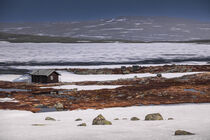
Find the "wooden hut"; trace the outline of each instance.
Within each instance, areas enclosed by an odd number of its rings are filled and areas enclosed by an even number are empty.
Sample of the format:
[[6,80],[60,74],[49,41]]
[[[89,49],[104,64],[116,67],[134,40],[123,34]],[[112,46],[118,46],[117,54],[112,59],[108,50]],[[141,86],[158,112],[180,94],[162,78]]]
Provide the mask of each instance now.
[[44,69],[42,70],[34,70],[30,73],[32,82],[35,83],[58,83],[59,81],[59,75],[61,75],[54,70],[50,70]]

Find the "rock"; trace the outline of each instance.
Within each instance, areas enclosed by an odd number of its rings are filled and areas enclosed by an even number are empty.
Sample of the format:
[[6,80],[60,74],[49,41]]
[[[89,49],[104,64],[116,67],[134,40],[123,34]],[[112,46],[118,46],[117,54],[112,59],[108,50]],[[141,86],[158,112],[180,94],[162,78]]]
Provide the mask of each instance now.
[[121,72],[124,74],[130,74],[130,71],[126,70]]
[[137,65],[133,65],[132,68],[132,72],[134,72],[138,71],[140,67]]
[[114,120],[119,120],[119,118],[115,118]]
[[121,66],[121,71],[126,71],[126,66]]
[[168,120],[174,120],[174,118],[168,118]]
[[133,117],[129,120],[133,121],[137,121],[140,120],[140,119],[136,117]]
[[83,121],[81,120],[83,119],[79,118],[74,121]]
[[63,104],[58,102],[59,103],[57,103],[53,106],[55,107],[57,111],[61,111],[65,109],[64,108]]
[[159,73],[155,76],[159,77],[162,77],[162,74]]
[[45,105],[41,104],[35,104],[34,107],[37,108],[42,108],[47,107]]
[[182,130],[176,130],[175,133],[175,135],[196,135],[193,133]]
[[80,123],[82,124],[78,124],[77,126],[87,126],[86,123]]
[[92,125],[111,125],[113,124],[109,121],[107,121],[101,114],[99,115],[93,120]]
[[47,124],[32,124],[32,126],[45,126]]
[[127,118],[123,118],[122,120],[127,120]]
[[145,116],[145,120],[163,120],[163,118],[160,113],[152,113],[154,114],[149,114]]
[[46,117],[45,120],[48,120],[55,121],[57,120],[51,117]]

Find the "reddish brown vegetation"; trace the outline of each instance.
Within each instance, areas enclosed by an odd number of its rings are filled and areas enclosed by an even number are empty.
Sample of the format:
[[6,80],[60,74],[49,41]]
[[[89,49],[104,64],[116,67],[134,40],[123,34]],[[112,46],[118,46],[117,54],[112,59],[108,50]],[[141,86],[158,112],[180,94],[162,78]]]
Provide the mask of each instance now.
[[[51,86],[56,84],[44,85],[32,84],[20,83],[4,82],[0,82],[0,88],[9,88],[28,89],[31,91],[23,92],[0,92],[0,98],[5,97],[14,98],[20,102],[15,103],[9,102],[4,103],[0,103],[0,109],[10,109],[29,110],[33,112],[37,112],[41,109],[35,107],[41,104],[48,107],[53,107],[55,103],[59,102],[63,104],[65,109],[73,110],[76,109],[85,109],[92,108],[97,109],[109,107],[122,107],[136,105],[164,104],[191,103],[205,103],[210,102],[210,73],[202,73],[204,74],[189,75],[178,78],[168,79],[156,77],[126,79],[122,80],[99,82],[79,82],[73,84],[83,85],[88,85],[92,84],[99,85],[127,85],[114,89],[108,89],[85,91],[66,91],[64,95],[59,95],[54,92],[59,92],[63,94],[62,90],[57,90],[49,88],[47,89],[42,89],[38,87],[45,86]],[[48,94],[51,92],[53,95]],[[74,83],[67,83],[72,84]]]

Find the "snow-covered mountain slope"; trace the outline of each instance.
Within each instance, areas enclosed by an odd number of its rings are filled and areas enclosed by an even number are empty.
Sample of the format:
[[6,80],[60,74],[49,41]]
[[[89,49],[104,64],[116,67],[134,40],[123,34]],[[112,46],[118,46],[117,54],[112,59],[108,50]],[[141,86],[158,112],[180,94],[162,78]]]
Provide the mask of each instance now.
[[98,39],[118,39],[125,40],[148,41],[174,41],[193,40],[197,40],[210,39],[210,22],[202,22],[186,19],[178,18],[156,17],[117,17],[119,18],[108,19],[106,20],[104,19],[92,21],[68,22],[56,22],[34,23],[0,23],[0,32],[12,33],[21,34],[30,34],[44,36],[42,35],[48,36],[52,36],[71,37],[75,38]]

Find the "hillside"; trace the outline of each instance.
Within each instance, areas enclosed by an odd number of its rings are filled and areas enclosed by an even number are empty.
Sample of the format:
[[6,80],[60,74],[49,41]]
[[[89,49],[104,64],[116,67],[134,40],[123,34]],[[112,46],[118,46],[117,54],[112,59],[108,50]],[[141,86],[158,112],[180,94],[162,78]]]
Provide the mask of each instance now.
[[[39,40],[51,42],[51,39],[57,42],[74,42],[79,41],[74,38],[93,40],[125,40],[141,42],[167,41],[178,41],[201,40],[206,40],[210,39],[210,22],[204,22],[187,19],[178,18],[158,17],[117,17],[119,18],[107,19],[96,20],[90,21],[68,22],[55,22],[17,23],[0,23],[0,32],[16,34],[23,34],[30,35],[43,36],[42,40],[38,37],[30,36],[30,38],[35,38]],[[21,36],[21,38],[26,38],[27,41],[28,36]],[[64,37],[66,38],[59,38]]]

